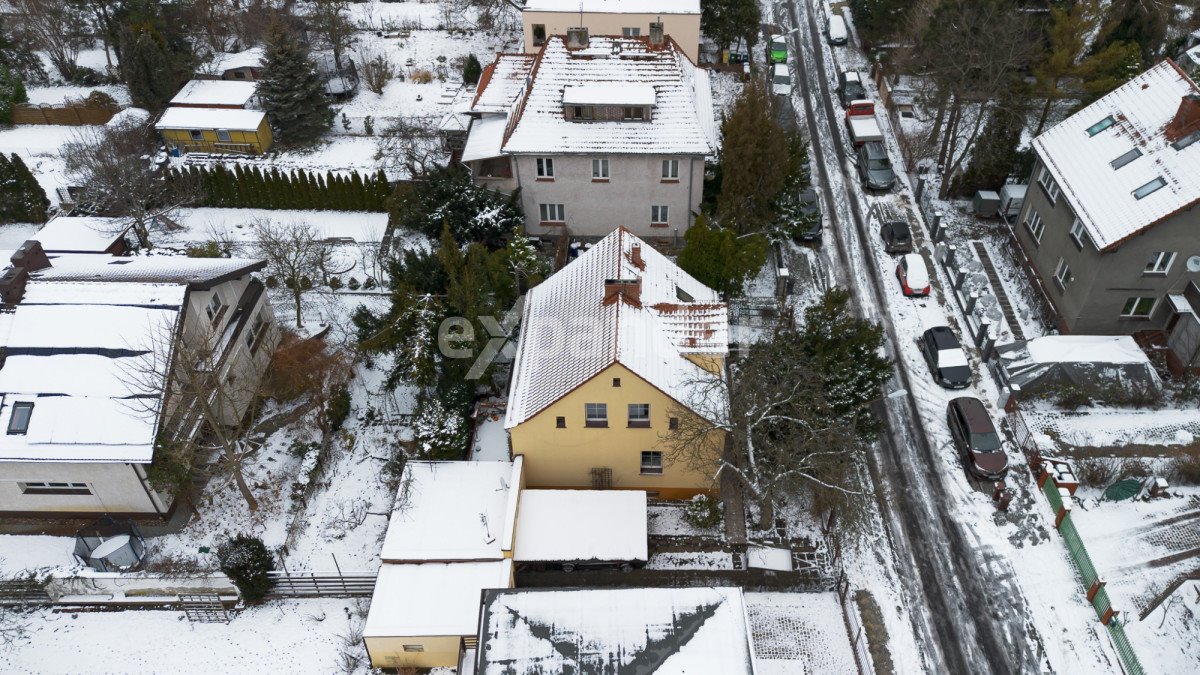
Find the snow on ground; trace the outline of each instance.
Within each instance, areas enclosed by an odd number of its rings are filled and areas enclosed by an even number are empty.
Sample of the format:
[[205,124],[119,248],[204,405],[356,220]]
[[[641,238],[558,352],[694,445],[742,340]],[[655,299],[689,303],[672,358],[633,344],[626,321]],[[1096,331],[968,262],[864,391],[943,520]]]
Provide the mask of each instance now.
[[28,239],[41,229],[42,225],[34,223],[13,223],[0,225],[0,252],[3,252],[4,263],[7,263],[11,253]]
[[282,223],[299,223],[312,227],[320,238],[350,238],[359,243],[380,242],[387,225],[387,213],[301,210],[282,210],[235,208],[184,208],[176,211],[171,218],[184,229],[164,231],[155,241],[164,244],[193,243],[211,240],[243,242],[255,241],[253,227],[256,222],[266,220]]
[[48,125],[24,125],[6,129],[0,129],[0,153],[9,154],[15,153],[20,156],[45,191],[52,204],[58,204],[57,188],[67,186],[67,180],[64,174],[65,166],[59,155],[60,146],[78,137],[81,130],[88,127]]
[[312,599],[269,603],[240,612],[228,623],[190,623],[180,611],[62,612],[39,610],[16,618],[24,619],[30,631],[27,638],[18,641],[16,647],[0,650],[0,670],[10,673],[66,674],[83,672],[108,673],[237,673],[264,672],[264,668],[277,672],[320,673],[343,672],[342,652],[365,658],[361,642],[354,637],[364,621],[360,603],[353,600]]
[[669,536],[718,536],[722,531],[720,526],[706,529],[694,526],[686,520],[686,509],[684,504],[676,502],[653,502],[648,505],[648,534],[652,536],[656,535]]
[[646,569],[661,570],[733,570],[733,556],[727,552],[717,552],[699,551],[697,552],[674,552],[652,553],[646,565]]
[[508,435],[504,427],[504,419],[503,414],[493,413],[486,416],[478,425],[475,432],[475,437],[470,459],[476,461],[509,461]]
[[1078,447],[1097,448],[1122,447],[1131,445],[1168,446],[1191,445],[1200,434],[1200,408],[1134,409],[1130,408],[1090,407],[1072,411],[1058,409],[1048,405],[1022,405],[1022,413],[1042,448],[1074,448]]
[[797,673],[855,673],[857,669],[836,593],[759,593],[749,592],[745,596],[751,627],[753,644],[759,673],[765,675],[779,675]]
[[127,87],[122,85],[77,86],[67,85],[59,86],[27,87],[28,103],[35,105],[42,104],[48,104],[52,105],[61,104],[70,99],[77,100],[85,99],[94,91],[100,91],[110,95],[119,105],[126,106],[132,102]]
[[1125,631],[1135,643],[1150,646],[1139,651],[1140,659],[1148,672],[1167,673],[1200,672],[1200,581],[1187,581],[1161,606],[1147,616],[1144,620],[1128,624]]

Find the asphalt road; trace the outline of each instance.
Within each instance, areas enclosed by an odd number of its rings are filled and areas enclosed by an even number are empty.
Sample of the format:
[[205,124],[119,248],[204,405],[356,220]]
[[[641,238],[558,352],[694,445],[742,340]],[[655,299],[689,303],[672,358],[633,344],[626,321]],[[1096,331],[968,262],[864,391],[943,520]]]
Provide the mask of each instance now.
[[[911,397],[877,403],[874,412],[887,424],[881,441],[870,454],[869,466],[880,495],[880,505],[915,629],[926,659],[925,670],[938,673],[1011,673],[1039,671],[1039,659],[1031,645],[1023,600],[988,575],[994,567],[975,550],[963,529],[944,508],[955,502],[943,482],[944,467],[931,445]],[[784,4],[797,31],[790,34],[798,85],[804,101],[805,119],[812,141],[810,146],[833,237],[824,245],[837,247],[839,285],[851,288],[859,315],[868,316],[863,307],[878,307],[896,366],[895,385],[913,392],[908,373],[893,351],[900,342],[884,308],[885,286],[868,248],[871,239],[860,199],[835,199],[828,176],[832,166],[840,169],[847,184],[857,180],[840,125],[841,111],[834,104],[817,16],[808,2],[789,0]],[[855,283],[848,270],[867,269],[867,283]],[[820,139],[832,139],[832,157]],[[857,237],[847,236],[849,227],[857,231]],[[847,204],[839,213],[838,204]]]

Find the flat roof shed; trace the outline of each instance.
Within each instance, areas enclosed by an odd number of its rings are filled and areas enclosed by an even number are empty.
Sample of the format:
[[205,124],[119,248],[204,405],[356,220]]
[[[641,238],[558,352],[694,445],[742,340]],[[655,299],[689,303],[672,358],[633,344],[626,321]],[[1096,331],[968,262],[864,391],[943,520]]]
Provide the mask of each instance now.
[[647,517],[647,493],[639,490],[524,490],[521,495],[514,559],[519,562],[608,561],[646,561],[648,557]]

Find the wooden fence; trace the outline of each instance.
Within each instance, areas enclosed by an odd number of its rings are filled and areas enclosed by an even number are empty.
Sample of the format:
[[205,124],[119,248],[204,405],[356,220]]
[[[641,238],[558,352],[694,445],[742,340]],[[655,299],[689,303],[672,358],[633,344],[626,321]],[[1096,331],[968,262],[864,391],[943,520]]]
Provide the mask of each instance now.
[[108,123],[119,109],[91,106],[78,102],[69,102],[61,105],[37,104],[19,104],[13,107],[12,120],[15,125],[63,125],[68,126],[99,125]]

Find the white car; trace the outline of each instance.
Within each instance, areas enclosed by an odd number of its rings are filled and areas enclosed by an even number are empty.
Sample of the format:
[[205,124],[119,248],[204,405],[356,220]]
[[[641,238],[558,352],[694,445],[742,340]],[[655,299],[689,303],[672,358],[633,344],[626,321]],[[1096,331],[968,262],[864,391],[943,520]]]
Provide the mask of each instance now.
[[772,90],[774,94],[779,95],[790,96],[791,92],[791,77],[786,63],[773,64],[772,71]]
[[903,294],[910,297],[919,296],[928,296],[930,291],[930,278],[926,264],[922,256],[915,253],[904,254],[896,268],[896,274],[901,286]]
[[829,18],[826,28],[826,34],[828,42],[832,45],[845,45],[848,41],[848,31],[843,17],[838,13]]

